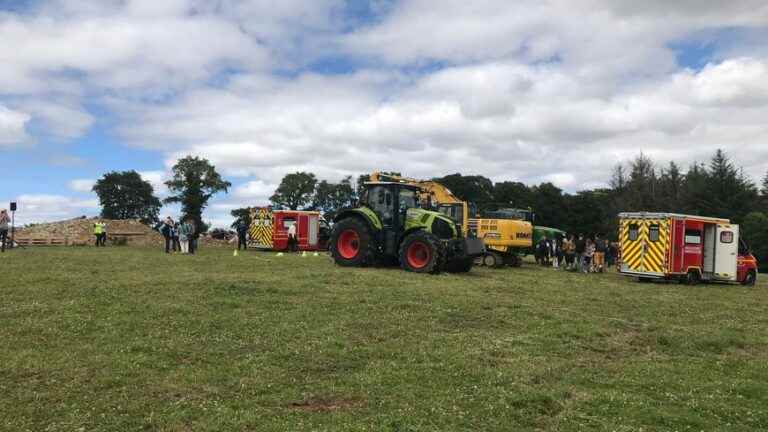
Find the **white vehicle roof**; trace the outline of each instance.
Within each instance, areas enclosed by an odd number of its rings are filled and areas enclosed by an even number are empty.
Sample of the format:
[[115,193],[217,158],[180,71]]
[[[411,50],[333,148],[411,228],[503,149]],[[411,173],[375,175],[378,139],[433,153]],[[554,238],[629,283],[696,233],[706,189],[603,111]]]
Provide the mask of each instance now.
[[726,218],[721,218],[707,217],[695,215],[688,215],[675,213],[655,212],[623,212],[618,214],[620,219],[657,219],[674,217],[677,218],[692,219],[714,223],[730,223],[730,220]]

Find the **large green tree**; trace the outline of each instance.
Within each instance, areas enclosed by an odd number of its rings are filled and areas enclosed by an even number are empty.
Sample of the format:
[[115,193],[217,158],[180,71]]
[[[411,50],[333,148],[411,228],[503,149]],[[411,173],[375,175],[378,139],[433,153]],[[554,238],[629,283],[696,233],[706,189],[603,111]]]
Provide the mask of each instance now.
[[246,207],[242,208],[235,209],[230,211],[231,216],[235,218],[235,221],[231,225],[232,228],[235,228],[241,219],[245,224],[246,226],[250,227],[251,221],[251,207]]
[[270,199],[275,207],[293,210],[298,210],[307,207],[312,201],[317,183],[317,179],[313,173],[301,172],[288,174],[284,177],[275,192]]
[[718,149],[709,164],[705,191],[706,199],[702,201],[702,210],[704,214],[734,219],[737,222],[741,221],[745,216],[757,207],[758,197],[757,189],[753,182],[746,177],[741,169],[737,168],[734,164],[722,150]]
[[136,171],[126,171],[120,172],[114,171],[106,174],[96,182],[92,189],[98,196],[102,209],[101,218],[121,220],[130,219],[138,219],[147,224],[152,224],[157,222],[160,209],[162,205],[160,201],[154,194],[154,190],[151,184],[143,179]]
[[452,191],[453,194],[460,199],[475,204],[480,212],[490,208],[494,205],[493,188],[494,190],[493,182],[488,178],[479,175],[465,176],[459,173],[458,173],[432,179],[440,183]]
[[211,198],[219,192],[227,192],[231,186],[230,182],[224,180],[214,167],[207,159],[192,156],[188,156],[178,160],[172,169],[173,178],[165,183],[172,194],[163,201],[167,203],[180,203],[182,208],[182,219],[192,218],[201,232],[207,231],[207,227],[202,220],[202,213]]
[[761,188],[762,211],[768,214],[768,171],[767,171],[762,181]]
[[351,206],[356,196],[354,188],[352,184],[352,176],[347,176],[339,183],[331,183],[324,180],[317,184],[312,202],[312,208],[321,211],[327,219],[332,219],[340,209]]
[[763,270],[768,269],[768,229],[765,228],[768,226],[768,214],[761,212],[750,212],[744,219],[741,225],[741,237],[746,240],[751,250],[756,257]]

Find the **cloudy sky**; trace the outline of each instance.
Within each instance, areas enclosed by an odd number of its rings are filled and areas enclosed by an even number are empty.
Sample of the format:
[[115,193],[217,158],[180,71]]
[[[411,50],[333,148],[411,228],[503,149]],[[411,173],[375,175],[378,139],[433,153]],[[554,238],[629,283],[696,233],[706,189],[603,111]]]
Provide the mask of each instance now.
[[0,0],[0,202],[20,201],[20,223],[97,214],[97,199],[90,191],[93,181],[109,170],[138,170],[165,195],[162,183],[177,157],[190,154],[208,157],[235,187],[213,201],[205,219],[225,225],[230,208],[265,203],[284,173],[306,169],[329,181],[377,169],[400,171],[417,178],[458,172],[533,183],[549,180],[570,192],[605,184],[612,166],[642,152],[659,161],[675,160],[683,165],[706,158],[722,147],[756,179],[768,170],[768,5],[764,0],[532,0],[160,0]]

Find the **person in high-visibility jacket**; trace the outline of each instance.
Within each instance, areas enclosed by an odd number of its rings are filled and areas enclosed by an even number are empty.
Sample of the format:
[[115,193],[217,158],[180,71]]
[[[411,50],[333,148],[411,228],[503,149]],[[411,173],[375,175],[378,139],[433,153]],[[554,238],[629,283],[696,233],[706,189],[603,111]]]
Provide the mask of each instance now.
[[105,246],[105,240],[106,234],[105,229],[106,227],[104,223],[100,221],[94,223],[93,231],[95,238],[95,246],[97,247],[101,246]]

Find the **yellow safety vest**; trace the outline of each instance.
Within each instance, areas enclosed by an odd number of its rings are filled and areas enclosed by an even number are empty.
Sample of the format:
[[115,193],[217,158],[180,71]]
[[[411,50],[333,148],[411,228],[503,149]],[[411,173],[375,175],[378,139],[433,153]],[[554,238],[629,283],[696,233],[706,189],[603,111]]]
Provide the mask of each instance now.
[[94,234],[102,234],[103,232],[103,227],[104,225],[100,223],[95,223],[94,226]]

